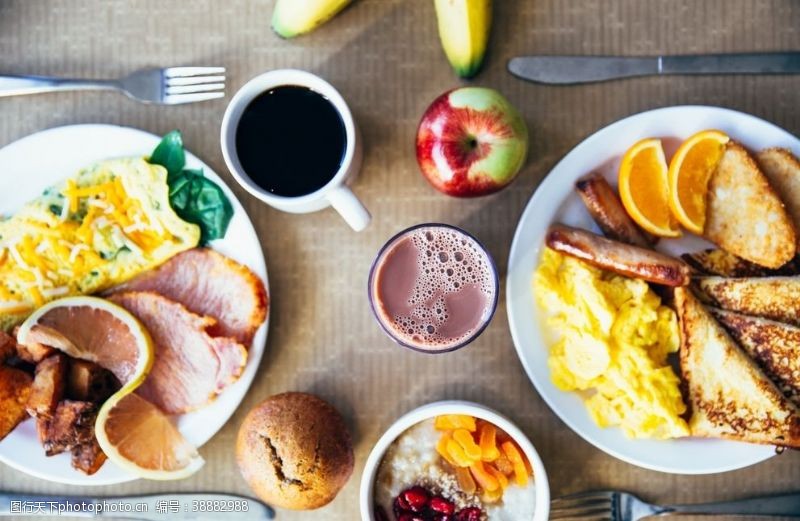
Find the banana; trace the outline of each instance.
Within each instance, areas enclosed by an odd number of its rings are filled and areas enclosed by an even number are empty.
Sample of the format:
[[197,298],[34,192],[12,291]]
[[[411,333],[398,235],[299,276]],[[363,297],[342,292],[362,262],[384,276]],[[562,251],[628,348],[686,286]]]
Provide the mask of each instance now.
[[490,31],[492,12],[492,5],[491,0],[434,0],[438,20],[439,32],[444,51],[457,74],[463,78],[469,78],[477,74],[481,67],[487,47]]
[[272,27],[277,34],[285,38],[290,38],[307,33],[331,19],[353,0],[277,0],[272,17]]

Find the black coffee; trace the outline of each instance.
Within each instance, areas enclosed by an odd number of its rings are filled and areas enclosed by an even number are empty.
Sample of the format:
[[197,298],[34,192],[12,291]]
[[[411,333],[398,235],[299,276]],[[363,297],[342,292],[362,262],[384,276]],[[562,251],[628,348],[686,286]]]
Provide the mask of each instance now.
[[299,86],[281,86],[265,92],[257,97],[245,108],[236,130],[236,149],[241,164],[246,174],[261,188],[279,196],[294,197],[312,193],[327,184],[338,171],[344,157],[347,141],[344,122],[333,104],[322,95],[308,88]]

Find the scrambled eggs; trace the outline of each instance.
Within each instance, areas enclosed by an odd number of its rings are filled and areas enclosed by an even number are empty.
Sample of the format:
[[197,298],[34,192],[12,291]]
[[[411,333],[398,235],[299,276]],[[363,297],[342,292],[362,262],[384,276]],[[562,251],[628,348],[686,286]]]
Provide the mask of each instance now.
[[548,316],[548,322],[561,336],[551,348],[548,361],[554,385],[565,391],[587,391],[585,403],[594,421],[602,427],[619,426],[627,436],[634,438],[669,438],[689,435],[688,425],[680,416],[686,411],[679,388],[679,379],[667,361],[667,355],[679,349],[679,334],[676,316],[670,308],[661,305],[660,299],[645,282],[616,275],[546,248],[541,263],[534,276],[534,293],[539,304]]
[[0,222],[0,329],[9,329],[47,301],[64,296],[91,293],[105,289],[158,265],[179,252],[196,246],[200,236],[199,228],[180,219],[170,207],[166,171],[163,167],[149,164],[142,158],[107,161],[85,169],[63,183],[45,190],[41,196],[25,205],[13,216]]

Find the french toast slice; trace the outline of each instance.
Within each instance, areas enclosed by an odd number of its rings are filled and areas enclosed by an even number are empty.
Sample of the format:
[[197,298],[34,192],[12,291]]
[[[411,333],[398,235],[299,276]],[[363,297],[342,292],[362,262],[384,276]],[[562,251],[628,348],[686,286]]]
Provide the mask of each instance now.
[[[773,187],[780,196],[795,226],[795,230],[800,230],[800,161],[789,149],[776,147],[762,150],[756,156],[757,162]],[[800,242],[800,235],[797,240]]]
[[726,329],[729,333],[777,386],[796,406],[800,407],[800,328],[783,323],[710,307],[711,313]]
[[712,276],[695,278],[696,287],[717,306],[726,310],[767,318],[777,321],[800,326],[800,276],[755,277],[735,278],[728,278]]
[[735,342],[711,314],[687,288],[675,288],[675,303],[681,330],[680,364],[685,383],[691,415],[689,426],[693,436],[726,439],[754,443],[793,447],[800,447],[800,410],[782,394],[778,388]]
[[779,268],[775,269],[767,268],[738,257],[722,249],[712,248],[690,253],[681,254],[681,258],[695,270],[702,274],[729,277],[761,277],[781,275],[795,275],[800,274],[800,257],[796,257]]
[[794,225],[783,203],[756,162],[743,146],[730,141],[709,181],[704,237],[734,255],[768,268],[778,268],[788,262],[795,256],[797,247],[797,236]]

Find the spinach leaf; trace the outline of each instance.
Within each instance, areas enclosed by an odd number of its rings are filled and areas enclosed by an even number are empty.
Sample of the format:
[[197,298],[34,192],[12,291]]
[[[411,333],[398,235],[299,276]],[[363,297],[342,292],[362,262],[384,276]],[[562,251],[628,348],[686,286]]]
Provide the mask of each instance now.
[[184,169],[178,175],[174,176],[170,184],[170,202],[177,215],[185,220],[199,225],[201,229],[201,240],[204,244],[210,241],[224,236],[233,214],[233,209],[228,199],[219,186],[212,181],[204,177],[201,170]]
[[179,130],[173,130],[164,136],[148,160],[149,163],[163,166],[168,171],[168,178],[178,174],[185,168],[185,154],[181,134]]
[[212,240],[224,237],[233,214],[233,208],[227,197],[218,185],[205,177],[201,169],[185,169],[185,155],[181,135],[178,130],[174,130],[163,137],[161,141],[148,159],[148,163],[162,165],[168,172],[167,180],[170,205],[181,219],[199,226],[201,230],[201,243],[206,244]]

